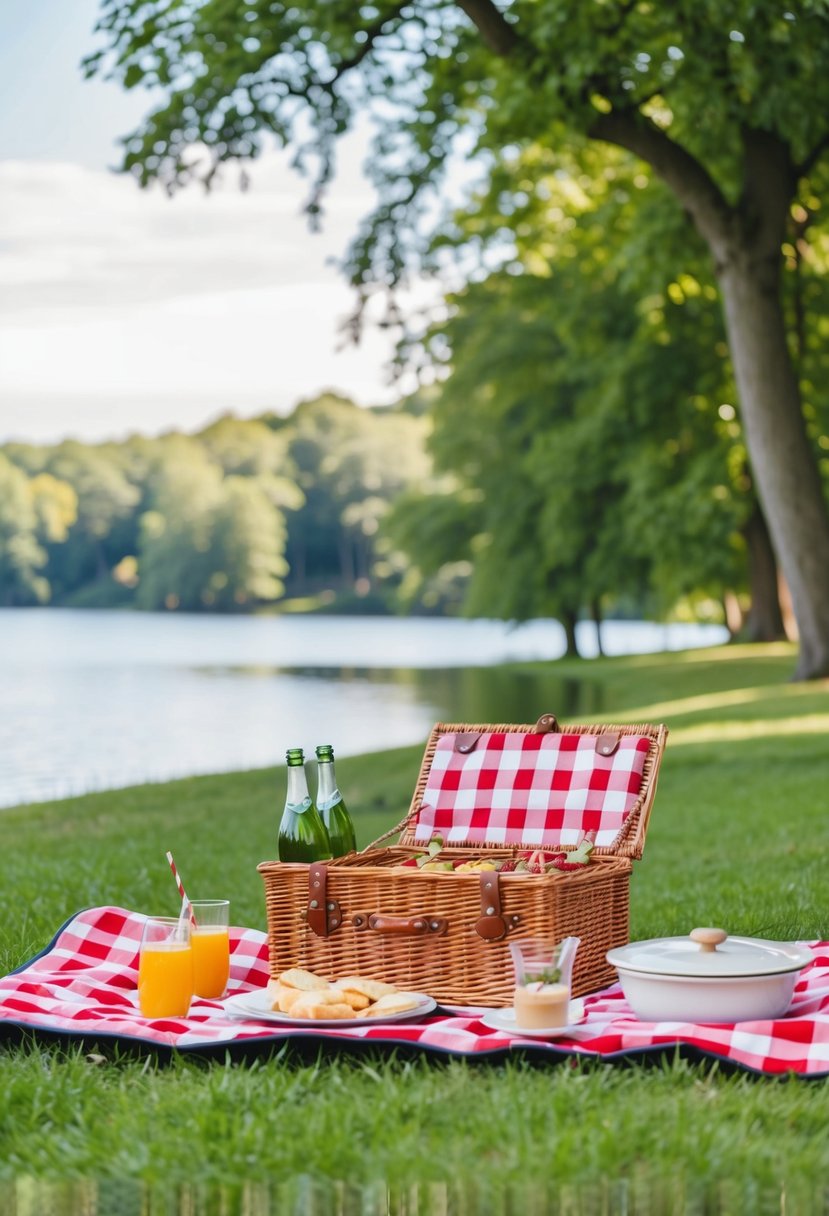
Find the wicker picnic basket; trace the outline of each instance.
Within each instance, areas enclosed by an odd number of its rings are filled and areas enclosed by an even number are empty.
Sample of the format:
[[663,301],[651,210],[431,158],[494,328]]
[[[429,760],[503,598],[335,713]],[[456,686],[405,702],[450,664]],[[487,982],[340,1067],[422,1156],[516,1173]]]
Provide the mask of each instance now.
[[[530,936],[556,941],[573,934],[581,939],[573,975],[573,995],[595,991],[616,979],[604,955],[629,939],[629,882],[633,859],[641,858],[667,733],[664,725],[585,725],[562,727],[547,713],[534,724],[437,724],[430,734],[408,816],[363,851],[312,866],[268,861],[257,867],[264,878],[271,975],[299,965],[332,979],[357,974],[385,980],[403,989],[426,992],[443,1003],[500,1007],[511,1004],[514,984],[509,942]],[[506,859],[530,848],[565,849],[575,847],[589,831],[596,842],[590,863],[579,871],[530,874],[491,871],[431,872],[400,866],[439,834],[445,845],[440,857]],[[398,845],[384,846],[384,840],[402,831]]]

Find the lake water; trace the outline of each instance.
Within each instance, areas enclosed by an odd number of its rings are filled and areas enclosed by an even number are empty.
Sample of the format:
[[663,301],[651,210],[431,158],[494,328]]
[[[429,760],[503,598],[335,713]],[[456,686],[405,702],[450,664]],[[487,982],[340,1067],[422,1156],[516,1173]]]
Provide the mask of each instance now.
[[[564,716],[601,710],[600,704],[584,704],[578,683],[572,679],[540,688],[537,673],[505,672],[495,666],[508,661],[554,659],[564,653],[564,632],[556,621],[538,621],[514,628],[497,621],[323,616],[226,617],[46,609],[0,609],[0,807],[150,781],[282,764],[286,747],[331,742],[339,756],[423,742],[435,721],[531,721],[547,710]],[[719,627],[610,622],[603,627],[603,645],[607,654],[642,653],[718,644],[727,636]],[[596,653],[595,629],[586,623],[579,640],[587,656]]]

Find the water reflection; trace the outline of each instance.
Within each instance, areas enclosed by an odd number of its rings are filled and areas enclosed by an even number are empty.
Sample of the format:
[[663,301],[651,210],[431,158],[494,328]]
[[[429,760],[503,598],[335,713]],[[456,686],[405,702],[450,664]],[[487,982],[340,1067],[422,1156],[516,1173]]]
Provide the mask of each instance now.
[[553,712],[561,719],[599,715],[605,710],[605,685],[594,679],[587,680],[540,670],[525,670],[515,667],[454,667],[438,669],[393,669],[345,666],[336,668],[321,667],[233,669],[236,673],[277,678],[289,676],[309,681],[341,682],[347,684],[364,683],[370,686],[410,690],[418,704],[437,706],[444,721],[473,722],[534,722],[542,713]]
[[[424,743],[435,721],[532,723],[543,713],[588,720],[603,710],[603,688],[592,678],[563,678],[552,663],[529,670],[499,666],[534,658],[551,659],[561,652],[558,622],[531,622],[514,630],[500,622],[394,618],[206,618],[148,614],[7,609],[0,611],[0,807],[194,774],[259,768],[281,763],[286,746],[313,746],[324,734],[342,756]],[[605,644],[616,653],[720,641],[715,630],[608,622]]]
[[737,1216],[748,1211],[754,1216],[782,1216],[787,1212],[805,1216],[827,1212],[827,1194],[807,1185],[763,1188],[749,1180],[728,1179],[709,1183],[659,1175],[639,1169],[630,1179],[556,1185],[550,1182],[507,1185],[436,1181],[390,1186],[382,1182],[361,1185],[303,1177],[277,1181],[219,1185],[171,1185],[128,1180],[48,1182],[27,1178],[0,1184],[0,1216],[256,1216],[600,1216]]
[[470,722],[533,722],[544,713],[552,712],[562,719],[600,714],[603,710],[604,690],[601,682],[561,676],[553,671],[529,670],[507,667],[467,668],[416,672],[417,685],[424,700],[441,706],[447,721]]

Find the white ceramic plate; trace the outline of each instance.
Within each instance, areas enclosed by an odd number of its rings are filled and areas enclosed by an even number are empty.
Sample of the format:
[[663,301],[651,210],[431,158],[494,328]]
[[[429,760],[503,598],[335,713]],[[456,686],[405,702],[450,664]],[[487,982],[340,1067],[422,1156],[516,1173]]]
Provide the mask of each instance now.
[[541,1030],[520,1028],[516,1025],[514,1008],[510,1007],[505,1009],[491,1010],[487,1011],[481,1019],[489,1028],[528,1038],[544,1038],[563,1037],[570,1033],[585,1017],[584,1004],[582,1000],[577,999],[570,1002],[568,1014],[568,1022],[566,1026]]
[[298,1018],[273,1010],[270,1006],[271,999],[264,990],[228,996],[223,1003],[225,1011],[233,1017],[269,1022],[279,1025],[305,1028],[362,1026],[403,1021],[424,1016],[436,1008],[436,1001],[426,994],[405,992],[398,995],[417,998],[418,1003],[416,1007],[395,1014],[364,1017],[329,1019]]

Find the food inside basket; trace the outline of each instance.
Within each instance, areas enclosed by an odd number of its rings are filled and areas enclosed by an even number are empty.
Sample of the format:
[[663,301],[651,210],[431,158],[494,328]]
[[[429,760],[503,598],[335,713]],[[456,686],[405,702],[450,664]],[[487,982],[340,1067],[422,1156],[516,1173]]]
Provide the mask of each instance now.
[[427,872],[449,872],[458,873],[480,871],[496,871],[500,873],[529,874],[541,874],[553,871],[570,872],[582,870],[589,863],[595,847],[594,840],[591,833],[586,833],[579,845],[571,850],[550,851],[541,849],[531,850],[518,850],[507,856],[451,856],[450,851],[445,850],[442,837],[433,837],[425,853],[419,853],[396,862],[400,868],[415,868]]
[[296,1018],[315,1020],[385,1017],[405,1012],[418,1006],[418,998],[410,993],[401,992],[395,985],[359,976],[347,976],[332,982],[307,970],[299,968],[291,968],[280,973],[278,977],[269,981],[267,990],[274,1012],[284,1013]]

